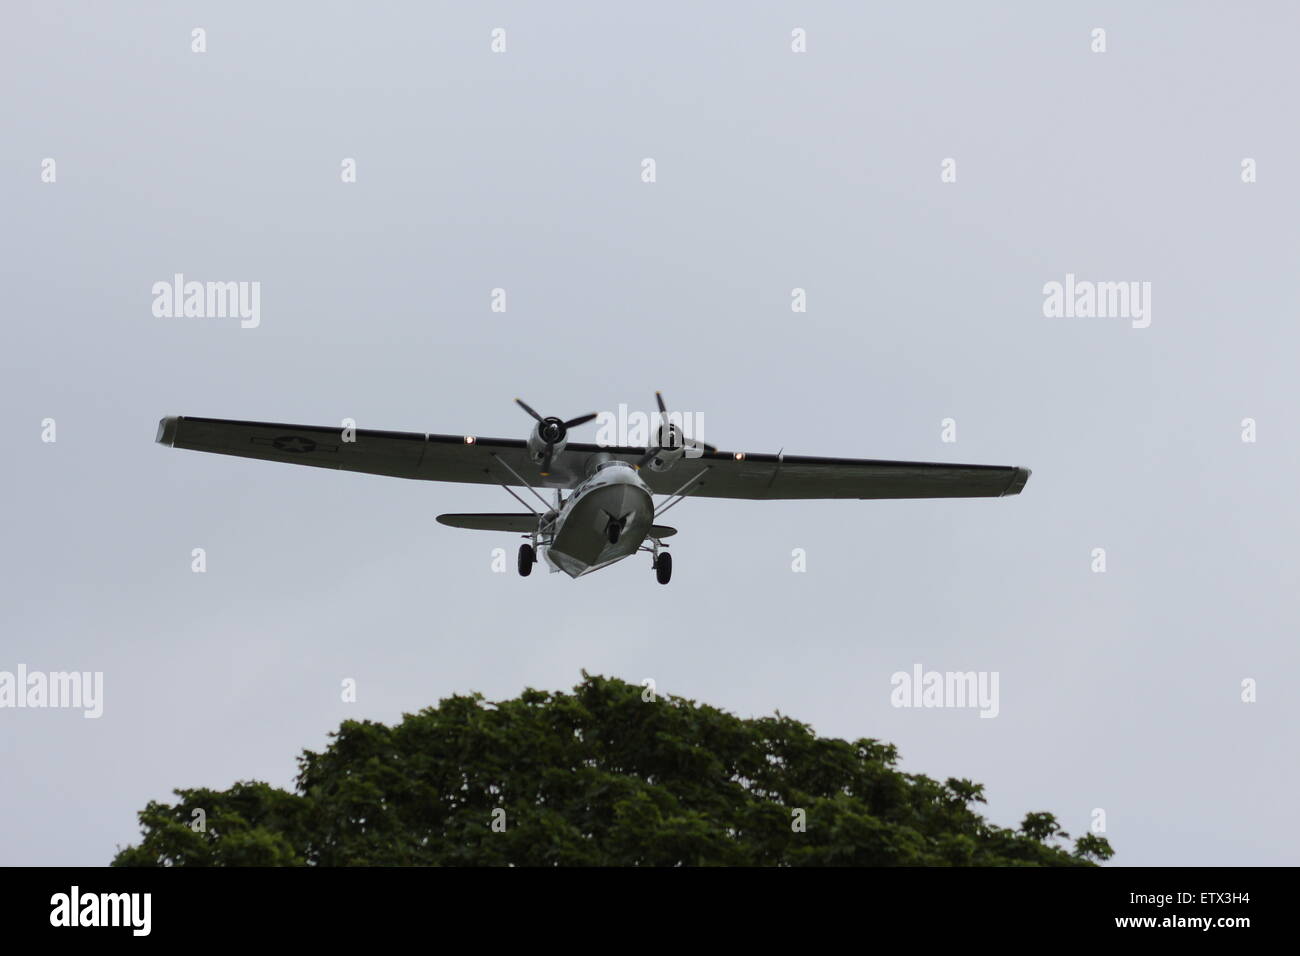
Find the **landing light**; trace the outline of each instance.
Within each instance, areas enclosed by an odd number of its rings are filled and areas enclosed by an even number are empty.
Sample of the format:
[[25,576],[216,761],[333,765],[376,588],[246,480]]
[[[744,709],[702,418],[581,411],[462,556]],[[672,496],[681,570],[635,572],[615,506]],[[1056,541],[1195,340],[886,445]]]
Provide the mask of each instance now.
[[474,436],[470,436],[466,435],[468,436],[464,436],[464,443],[468,445],[475,444],[476,440]]

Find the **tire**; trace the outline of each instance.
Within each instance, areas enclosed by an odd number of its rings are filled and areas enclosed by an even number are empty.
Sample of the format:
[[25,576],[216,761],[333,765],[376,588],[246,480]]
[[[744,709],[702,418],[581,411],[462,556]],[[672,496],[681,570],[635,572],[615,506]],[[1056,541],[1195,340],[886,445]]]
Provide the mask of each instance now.
[[657,581],[662,585],[668,584],[671,579],[672,569],[672,558],[671,554],[665,552],[660,554],[655,563],[655,570]]
[[529,576],[533,566],[536,562],[536,556],[534,548],[529,544],[526,543],[521,545],[518,553],[518,561],[517,565],[519,575],[525,577]]
[[618,521],[611,521],[607,527],[607,538],[610,544],[617,544],[621,534],[621,527]]

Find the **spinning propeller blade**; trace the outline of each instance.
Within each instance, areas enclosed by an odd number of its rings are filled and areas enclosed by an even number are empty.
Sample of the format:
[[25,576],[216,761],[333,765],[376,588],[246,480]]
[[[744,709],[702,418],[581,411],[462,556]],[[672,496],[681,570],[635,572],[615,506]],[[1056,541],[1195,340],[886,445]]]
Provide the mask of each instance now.
[[543,421],[542,417],[532,408],[521,399],[516,397],[515,402],[522,408],[532,417],[539,422]]

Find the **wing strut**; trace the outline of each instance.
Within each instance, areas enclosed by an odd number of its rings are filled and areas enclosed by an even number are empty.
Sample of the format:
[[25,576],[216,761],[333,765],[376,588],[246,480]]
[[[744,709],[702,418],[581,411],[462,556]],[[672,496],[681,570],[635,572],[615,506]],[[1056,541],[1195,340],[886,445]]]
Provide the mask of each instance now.
[[[489,455],[505,468],[518,480],[534,494],[542,504],[543,508],[548,509],[551,507],[539,493],[498,455],[494,451]],[[503,484],[507,491],[511,490]],[[511,492],[518,500],[518,496]],[[532,510],[531,506],[527,506]]]
[[676,491],[672,493],[669,497],[654,513],[653,517],[656,519],[688,495],[687,489],[698,481],[709,471],[711,466],[705,466],[702,470],[691,478]]
[[540,518],[541,516],[526,500],[522,498],[510,489],[510,487],[502,483],[500,486],[532,513],[536,517]]

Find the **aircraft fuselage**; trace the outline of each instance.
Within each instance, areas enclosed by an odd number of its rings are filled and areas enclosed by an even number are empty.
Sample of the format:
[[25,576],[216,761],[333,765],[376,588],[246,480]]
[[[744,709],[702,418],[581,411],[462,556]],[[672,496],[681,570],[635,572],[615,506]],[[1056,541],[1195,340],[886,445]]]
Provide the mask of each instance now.
[[[637,552],[650,530],[653,522],[654,507],[651,492],[631,465],[615,458],[597,463],[592,474],[574,490],[555,520],[553,538],[543,554],[548,564],[574,578],[608,566]],[[611,533],[611,524],[617,527],[616,535]]]

